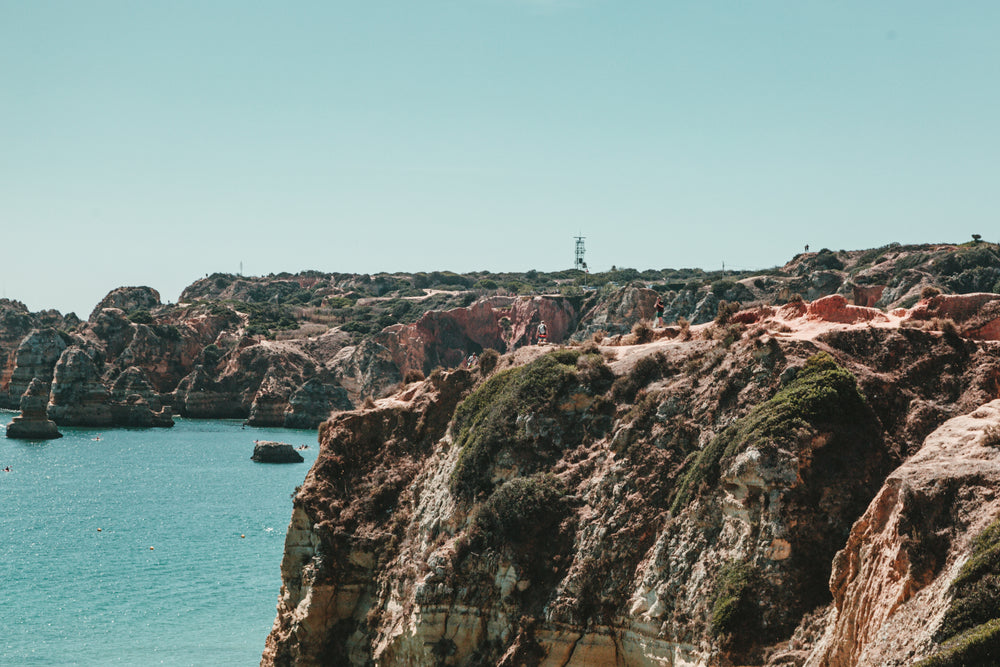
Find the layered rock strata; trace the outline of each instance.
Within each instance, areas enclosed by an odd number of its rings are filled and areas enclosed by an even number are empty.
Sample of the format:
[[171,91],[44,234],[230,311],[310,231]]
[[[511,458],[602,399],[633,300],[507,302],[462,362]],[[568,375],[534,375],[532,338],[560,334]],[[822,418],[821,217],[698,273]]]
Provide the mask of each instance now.
[[309,429],[315,429],[335,411],[349,410],[353,408],[346,391],[343,387],[324,383],[315,378],[310,378],[289,397],[286,409],[283,414],[283,425],[288,428]]
[[9,395],[13,398],[22,396],[34,379],[38,379],[46,386],[51,384],[55,365],[62,353],[67,348],[66,336],[60,334],[54,328],[34,329],[19,344],[10,361],[10,377],[7,389]]
[[[274,625],[261,664],[754,665],[852,664],[902,664],[931,650],[930,646],[873,648],[885,638],[875,629],[943,572],[954,572],[972,535],[993,509],[941,531],[963,498],[995,484],[963,473],[948,482],[956,460],[922,463],[921,489],[906,497],[889,473],[946,419],[995,398],[1000,372],[993,349],[947,333],[878,327],[839,300],[810,312],[807,304],[790,304],[785,313],[762,310],[735,341],[724,342],[720,326],[687,340],[665,337],[647,345],[558,350],[522,349],[502,359],[496,372],[486,379],[464,371],[437,375],[365,410],[340,413],[320,428],[321,452],[295,501],[282,568],[283,587]],[[771,318],[799,318],[805,325],[828,316],[826,333],[811,339],[768,335]],[[994,418],[996,405],[983,408],[963,432],[982,431]],[[915,601],[912,624],[940,618]],[[970,435],[955,455],[980,460],[989,452],[969,448]],[[863,519],[870,502],[886,519]],[[944,596],[929,604],[941,610]]]
[[109,392],[102,382],[100,374],[92,357],[85,350],[72,345],[62,353],[55,367],[48,410],[49,417],[61,426],[107,426],[113,423],[112,411],[109,402]]
[[7,438],[16,439],[36,440],[53,439],[62,437],[55,423],[47,417],[46,407],[48,402],[48,385],[38,379],[34,379],[22,395],[20,403],[20,415],[14,418],[6,427]]

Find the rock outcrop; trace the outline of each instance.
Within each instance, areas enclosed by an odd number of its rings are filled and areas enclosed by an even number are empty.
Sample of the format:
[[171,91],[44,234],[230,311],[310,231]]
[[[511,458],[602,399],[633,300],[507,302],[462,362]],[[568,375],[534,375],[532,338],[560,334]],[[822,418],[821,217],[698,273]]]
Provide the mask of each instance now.
[[911,665],[938,649],[934,638],[951,600],[949,586],[971,554],[973,538],[1000,516],[1000,501],[995,490],[1000,487],[1000,453],[995,434],[1000,428],[1000,400],[995,400],[967,414],[949,420],[928,437],[919,452],[891,474],[863,516],[855,524],[846,545],[833,561],[830,583],[834,601],[825,616],[823,634],[805,665],[838,667],[855,666]]
[[519,298],[515,297],[495,297],[479,301],[468,307],[444,311],[429,311],[414,324],[391,326],[375,337],[375,343],[386,350],[402,378],[412,371],[419,371],[426,375],[435,367],[455,368],[471,353],[491,349],[503,352],[536,343],[538,324],[545,321],[550,342],[559,343],[565,341],[576,327],[578,314],[571,300],[560,297]]
[[55,367],[48,411],[48,416],[60,426],[110,426],[113,422],[109,392],[102,382],[95,362],[86,351],[76,346],[71,346],[62,353]]
[[888,318],[878,309],[848,304],[846,298],[840,295],[831,295],[816,300],[809,304],[806,313],[810,317],[830,322],[853,324],[861,322],[888,322]]
[[325,384],[315,378],[310,378],[289,397],[286,410],[283,415],[283,425],[288,428],[309,429],[314,429],[329,418],[332,412],[353,409],[346,390],[338,385]]
[[192,372],[181,380],[173,394],[173,404],[182,416],[196,418],[245,418],[248,414],[248,407],[244,406],[242,392],[228,389],[213,379],[203,366],[198,365]]
[[[601,331],[608,335],[627,334],[635,324],[642,320],[653,321],[656,315],[655,306],[659,293],[650,289],[634,287],[623,287],[609,298],[598,303],[583,315],[578,329],[573,336],[575,340],[583,340],[591,337],[594,333]],[[676,298],[669,304],[669,308],[665,313],[665,318],[673,322],[679,317],[692,314],[698,307],[697,301],[692,300],[686,303],[678,303]]]
[[159,291],[145,286],[136,287],[120,287],[111,291],[99,302],[90,315],[89,320],[94,321],[104,309],[112,308],[120,310],[127,314],[137,311],[151,311],[161,304]]
[[48,385],[36,378],[28,386],[21,398],[20,405],[21,413],[6,426],[6,437],[13,439],[40,440],[60,438],[62,434],[58,431],[57,425],[47,417],[46,406],[48,402]]
[[297,452],[291,444],[272,441],[256,441],[251,460],[263,463],[300,463],[304,461],[303,457]]
[[7,395],[13,398],[22,396],[33,380],[37,378],[47,387],[52,382],[54,367],[60,356],[67,346],[67,337],[52,328],[33,329],[21,342],[10,358],[8,375]]
[[[954,572],[973,531],[980,529],[994,508],[942,531],[967,494],[973,504],[995,481],[963,474],[954,483],[930,461],[920,469],[928,476],[905,502],[886,478],[942,421],[996,397],[1000,370],[991,348],[945,332],[892,328],[890,320],[873,322],[838,299],[813,314],[805,303],[757,311],[750,325],[728,324],[638,345],[559,349],[524,348],[505,356],[490,378],[466,371],[437,374],[363,410],[340,413],[320,427],[321,452],[295,500],[282,568],[283,591],[261,664],[521,665],[634,664],[736,665],[849,664],[860,656],[871,664],[903,664],[932,650],[931,644],[880,649],[876,621],[892,624],[893,605],[923,604],[919,595],[941,572]],[[905,613],[914,625],[940,617],[943,597],[930,609]],[[984,409],[969,434],[999,416],[1000,404]],[[870,502],[898,518],[861,519]],[[983,460],[987,453],[962,446],[960,455]],[[867,616],[884,592],[884,613]],[[878,532],[889,524],[897,550]],[[746,326],[728,343],[720,338],[734,327]],[[853,632],[857,647],[842,641]]]

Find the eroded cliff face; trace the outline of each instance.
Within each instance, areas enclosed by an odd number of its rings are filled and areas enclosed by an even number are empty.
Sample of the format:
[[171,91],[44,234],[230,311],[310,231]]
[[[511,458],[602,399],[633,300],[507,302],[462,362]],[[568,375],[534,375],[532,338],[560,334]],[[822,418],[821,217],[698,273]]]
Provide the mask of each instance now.
[[[282,566],[283,588],[261,664],[456,665],[761,665],[844,664],[913,658],[900,647],[876,650],[877,627],[904,608],[910,624],[940,617],[949,581],[974,529],[995,509],[955,522],[953,508],[977,504],[970,474],[946,482],[937,462],[919,462],[938,437],[924,438],[947,419],[998,397],[998,366],[993,343],[972,343],[952,333],[875,327],[863,315],[832,302],[814,312],[791,308],[788,317],[852,321],[820,335],[786,335],[762,313],[737,328],[708,325],[689,337],[671,331],[649,344],[546,349],[532,346],[503,357],[497,371],[438,373],[367,410],[343,413],[321,427],[321,454],[296,498]],[[971,435],[995,417],[995,403],[974,413],[964,431]],[[918,485],[898,465],[916,451],[923,479]],[[873,616],[871,597],[882,601],[894,599]],[[933,601],[921,603],[921,590],[935,591]],[[981,456],[957,443],[962,456]]]
[[949,587],[972,551],[972,539],[1000,516],[1000,454],[994,433],[1000,426],[1000,400],[994,400],[967,414],[949,420],[928,437],[919,451],[890,475],[862,517],[855,524],[845,547],[833,561],[830,583],[834,601],[827,612],[821,638],[805,664],[836,667],[859,665],[910,665],[938,649],[934,636],[951,601]]

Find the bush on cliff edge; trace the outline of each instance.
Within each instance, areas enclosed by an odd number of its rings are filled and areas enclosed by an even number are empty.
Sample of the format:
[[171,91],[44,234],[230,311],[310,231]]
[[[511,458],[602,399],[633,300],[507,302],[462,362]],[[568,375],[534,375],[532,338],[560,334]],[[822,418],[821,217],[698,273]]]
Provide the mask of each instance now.
[[466,499],[473,499],[481,492],[490,493],[493,487],[492,478],[493,459],[504,445],[526,445],[528,440],[523,426],[517,426],[518,415],[553,410],[555,401],[568,387],[576,382],[575,366],[579,353],[571,350],[561,350],[556,353],[543,356],[524,366],[497,372],[484,382],[462,402],[456,411],[454,424],[455,442],[461,451],[450,481],[451,492]]
[[676,516],[694,497],[703,483],[712,484],[718,480],[724,460],[734,457],[751,444],[781,446],[793,443],[805,431],[842,429],[871,420],[870,411],[858,389],[854,376],[836,363],[829,354],[821,352],[810,358],[796,378],[769,400],[757,406],[747,415],[715,437],[694,459],[677,488],[670,510]]
[[1000,654],[1000,517],[975,538],[971,555],[951,585],[952,601],[935,636],[935,640],[944,643],[942,650],[919,663],[919,667],[956,667],[960,665],[995,664]]

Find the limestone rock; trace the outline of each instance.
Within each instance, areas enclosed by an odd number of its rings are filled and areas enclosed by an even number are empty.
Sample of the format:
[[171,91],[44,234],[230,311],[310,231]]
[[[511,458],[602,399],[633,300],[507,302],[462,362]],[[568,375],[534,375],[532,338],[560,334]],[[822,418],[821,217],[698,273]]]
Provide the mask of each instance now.
[[240,391],[230,390],[213,380],[203,366],[199,365],[181,380],[173,394],[173,402],[182,416],[197,418],[245,418],[248,412],[243,406]]
[[349,410],[353,408],[346,391],[343,387],[335,385],[325,384],[314,378],[310,378],[288,398],[288,407],[284,414],[284,426],[288,428],[313,429],[328,418],[333,411]]
[[291,444],[272,441],[257,441],[255,444],[252,460],[263,463],[298,463],[304,461],[303,457],[297,452]]
[[33,440],[52,439],[62,437],[57,428],[56,423],[47,418],[46,407],[48,400],[48,384],[36,377],[28,386],[21,398],[20,404],[21,414],[13,419],[11,423],[6,426],[6,433],[8,438]]
[[[630,332],[633,326],[641,320],[653,321],[656,315],[655,306],[659,293],[649,289],[629,286],[621,288],[610,297],[601,301],[584,315],[573,338],[579,341],[588,338],[598,330],[610,335],[624,334]],[[665,312],[665,319],[676,320],[678,316],[689,316],[696,305],[693,301],[679,308],[679,302],[670,304]]]
[[103,309],[110,308],[120,309],[127,314],[137,310],[150,310],[160,305],[160,295],[157,290],[144,286],[136,287],[120,287],[111,291],[99,302],[90,315],[89,320],[94,321]]
[[8,389],[9,397],[22,396],[34,378],[39,378],[47,387],[52,381],[54,367],[60,356],[67,346],[65,338],[52,328],[33,329],[21,342],[12,356],[12,364]]
[[154,410],[158,410],[162,407],[160,397],[149,382],[144,371],[140,367],[130,366],[116,378],[110,390],[110,395],[113,400],[123,403],[127,402],[132,395],[138,395]]
[[108,391],[101,382],[100,374],[91,356],[84,350],[76,346],[70,346],[61,355],[55,367],[48,412],[50,418],[60,425],[99,426],[107,426],[113,423]]
[[113,423],[118,426],[135,427],[172,427],[174,423],[169,406],[154,411],[143,397],[137,394],[130,394],[121,401],[115,401],[110,404]]
[[811,666],[828,665],[833,667],[913,664],[933,651],[933,635],[950,600],[949,585],[971,552],[972,537],[982,531],[1000,512],[996,490],[1000,485],[1000,449],[986,440],[990,429],[1000,428],[1000,400],[995,400],[966,415],[953,418],[929,435],[918,453],[892,473],[860,519],[855,524],[846,545],[836,556],[829,584],[834,598],[822,638],[805,664]]
[[881,298],[885,289],[885,285],[855,285],[851,285],[853,294],[854,305],[865,307],[875,307]]
[[[358,368],[359,385],[372,384],[363,377],[386,376],[385,361],[390,361],[399,370],[388,375],[388,381],[377,388],[384,389],[401,380],[409,371],[416,370],[428,375],[435,367],[453,368],[459,366],[470,352],[491,349],[507,351],[535,343],[538,323],[546,321],[549,343],[565,342],[576,326],[578,314],[572,302],[566,298],[556,297],[494,297],[478,301],[468,307],[426,313],[415,323],[408,325],[393,325],[374,337],[372,345],[360,345],[351,364]],[[382,372],[374,373],[369,369],[382,367]],[[350,385],[343,383],[350,393]]]

